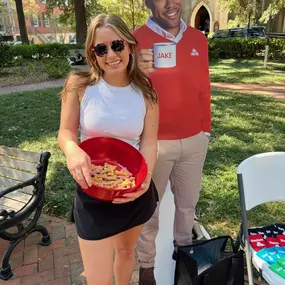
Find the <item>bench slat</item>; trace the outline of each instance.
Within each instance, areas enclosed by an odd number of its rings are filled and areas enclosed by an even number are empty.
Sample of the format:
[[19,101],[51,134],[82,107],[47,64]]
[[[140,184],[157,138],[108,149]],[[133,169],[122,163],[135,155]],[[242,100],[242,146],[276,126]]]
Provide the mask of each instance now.
[[3,167],[0,166],[0,176],[12,179],[13,180],[17,180],[23,182],[28,180],[34,177],[34,174],[26,172],[21,171],[14,169]]
[[[0,176],[0,191],[16,185],[20,182],[15,180],[14,180]],[[32,195],[33,193],[34,187],[32,186],[28,186],[22,189],[19,189],[20,192]]]
[[3,209],[7,209],[4,207],[8,207],[11,208],[15,210],[20,210],[24,205],[25,207],[25,203],[24,203],[17,201],[7,198],[2,197],[0,200],[0,208]]
[[12,208],[5,205],[5,206],[0,204],[0,210],[3,210],[4,209],[8,211],[8,212],[11,211],[19,211],[16,209]]
[[6,197],[19,202],[24,203],[25,203],[25,204],[29,202],[29,201],[32,196],[28,194],[22,192],[18,190],[15,191],[10,193],[4,196]]
[[7,147],[3,146],[0,146],[0,155],[9,156],[28,161],[35,162],[39,162],[40,156],[40,154],[35,152],[25,151],[17,149]]
[[0,165],[3,166],[10,168],[12,168],[25,171],[30,172],[35,174],[37,172],[36,168],[38,164],[38,162],[30,162],[16,159],[5,156],[0,156]]

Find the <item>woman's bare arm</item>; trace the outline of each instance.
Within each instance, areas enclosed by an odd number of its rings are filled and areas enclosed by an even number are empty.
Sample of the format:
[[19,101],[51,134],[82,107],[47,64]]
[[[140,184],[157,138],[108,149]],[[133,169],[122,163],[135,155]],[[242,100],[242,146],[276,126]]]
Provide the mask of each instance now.
[[158,104],[152,105],[148,104],[146,118],[145,116],[144,129],[141,138],[140,150],[142,154],[146,160],[148,167],[148,177],[150,177],[153,172],[156,163],[157,155],[157,137],[158,129],[159,115],[159,111]]
[[91,169],[91,162],[89,157],[84,151],[79,148],[77,144],[78,140],[78,131],[80,111],[80,101],[79,99],[82,94],[83,90],[78,91],[73,88],[71,90],[70,86],[74,84],[79,77],[75,75],[71,75],[66,84],[67,86],[65,94],[63,94],[62,99],[61,113],[60,126],[58,137],[58,143],[61,149],[66,156],[67,162],[67,166],[72,175],[82,188],[86,188],[92,185],[90,173]]

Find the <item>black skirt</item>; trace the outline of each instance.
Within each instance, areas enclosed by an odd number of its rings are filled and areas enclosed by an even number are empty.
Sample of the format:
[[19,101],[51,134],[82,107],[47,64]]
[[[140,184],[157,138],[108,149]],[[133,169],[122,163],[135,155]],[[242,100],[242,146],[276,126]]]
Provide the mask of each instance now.
[[134,201],[122,204],[114,204],[111,202],[105,202],[97,200],[89,196],[77,185],[73,212],[78,236],[85,240],[98,240],[110,237],[145,223],[151,218],[156,208],[158,200],[158,193],[152,180],[150,186],[144,194]]

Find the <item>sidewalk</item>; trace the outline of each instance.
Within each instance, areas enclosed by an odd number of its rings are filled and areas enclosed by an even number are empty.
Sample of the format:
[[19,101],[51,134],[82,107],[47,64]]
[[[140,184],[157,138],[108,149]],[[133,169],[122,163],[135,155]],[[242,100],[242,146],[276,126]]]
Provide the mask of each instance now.
[[4,87],[0,88],[0,95],[12,93],[17,92],[21,92],[35,90],[47,89],[50,88],[59,87],[63,86],[65,79],[58,79],[60,80],[49,81],[38,83],[30,84],[18,85],[20,86]]
[[[243,93],[256,94],[261,95],[270,96],[281,99],[285,99],[285,85],[266,85],[252,84],[230,83],[217,83],[212,82],[210,87],[214,90],[221,90],[239,92]],[[20,92],[32,90],[38,90],[50,88],[63,86],[65,79],[58,79],[60,80],[49,81],[40,83],[23,85],[10,87],[6,87],[0,88],[0,95],[5,94],[16,92]]]
[[211,88],[214,89],[219,90],[232,91],[244,93],[255,94],[261,95],[270,96],[281,99],[285,99],[285,85],[266,85],[252,84],[232,83],[213,83],[215,82],[211,83]]

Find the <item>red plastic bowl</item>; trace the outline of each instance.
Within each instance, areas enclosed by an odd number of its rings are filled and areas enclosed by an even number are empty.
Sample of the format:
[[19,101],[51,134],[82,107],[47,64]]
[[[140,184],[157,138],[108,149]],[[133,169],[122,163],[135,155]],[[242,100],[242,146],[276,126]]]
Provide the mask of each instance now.
[[93,164],[98,165],[102,165],[106,162],[110,164],[118,165],[118,169],[121,166],[125,167],[132,173],[136,180],[136,184],[134,187],[126,189],[110,188],[106,188],[99,186],[94,185],[88,188],[83,190],[86,194],[93,198],[104,201],[112,201],[115,197],[119,197],[125,193],[135,192],[138,187],[141,186],[147,175],[148,168],[145,160],[141,153],[136,149],[129,144],[123,141],[114,138],[100,137],[94,137],[96,138],[91,138],[84,141],[79,144],[79,147],[85,151],[89,156]]

